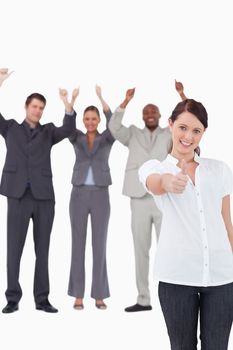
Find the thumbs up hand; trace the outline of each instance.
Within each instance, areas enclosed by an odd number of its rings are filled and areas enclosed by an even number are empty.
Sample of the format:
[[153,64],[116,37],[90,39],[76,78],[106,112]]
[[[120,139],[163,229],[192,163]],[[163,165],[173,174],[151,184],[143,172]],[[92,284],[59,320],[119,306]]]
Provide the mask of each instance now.
[[187,164],[185,160],[183,158],[180,163],[181,171],[175,175],[168,174],[164,174],[162,177],[162,185],[163,189],[167,192],[176,193],[183,193],[186,187],[188,181],[187,170]]
[[180,171],[177,175],[176,173],[173,183],[174,187],[174,193],[183,193],[187,184],[188,179],[187,174],[187,164],[185,160],[183,158],[180,163],[181,173]]

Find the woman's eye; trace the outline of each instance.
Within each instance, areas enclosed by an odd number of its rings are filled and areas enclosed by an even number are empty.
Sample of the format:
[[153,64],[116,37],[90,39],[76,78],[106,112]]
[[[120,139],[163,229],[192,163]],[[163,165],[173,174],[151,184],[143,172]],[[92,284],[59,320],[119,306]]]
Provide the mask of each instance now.
[[196,134],[199,134],[200,132],[200,130],[194,130],[195,135]]
[[182,131],[186,130],[186,127],[182,126],[180,126],[180,128]]

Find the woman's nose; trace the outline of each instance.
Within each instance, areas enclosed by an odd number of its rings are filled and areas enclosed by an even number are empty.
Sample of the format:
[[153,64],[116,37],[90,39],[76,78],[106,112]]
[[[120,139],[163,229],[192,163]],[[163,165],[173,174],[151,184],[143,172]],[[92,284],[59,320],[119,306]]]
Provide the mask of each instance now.
[[185,134],[185,140],[187,141],[191,141],[192,139],[192,132],[191,131],[187,131]]

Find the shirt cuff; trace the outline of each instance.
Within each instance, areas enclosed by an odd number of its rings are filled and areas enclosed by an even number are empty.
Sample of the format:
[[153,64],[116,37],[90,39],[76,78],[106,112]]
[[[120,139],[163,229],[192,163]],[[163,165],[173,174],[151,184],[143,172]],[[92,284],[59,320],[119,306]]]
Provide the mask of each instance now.
[[73,116],[75,113],[73,109],[72,112],[69,112],[65,111],[65,114],[69,116]]
[[116,111],[119,112],[124,112],[125,110],[125,108],[121,108],[120,106],[118,107],[117,107]]

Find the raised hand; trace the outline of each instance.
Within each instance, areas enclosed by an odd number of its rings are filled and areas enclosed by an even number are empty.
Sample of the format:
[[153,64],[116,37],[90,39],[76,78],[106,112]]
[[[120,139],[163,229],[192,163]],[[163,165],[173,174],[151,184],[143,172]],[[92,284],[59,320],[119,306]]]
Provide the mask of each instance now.
[[100,86],[98,85],[96,85],[95,88],[96,93],[102,105],[102,107],[104,111],[105,112],[111,111],[110,110],[110,108],[107,102],[103,99],[102,94],[102,90]]
[[184,89],[183,84],[182,83],[175,80],[175,86],[176,90],[179,94],[183,93]]
[[72,98],[76,99],[79,94],[79,87],[77,88],[75,88],[72,93]]
[[73,111],[73,107],[72,103],[68,101],[68,91],[65,89],[63,89],[59,88],[59,93],[60,97],[64,104],[65,108],[68,113],[71,113]]
[[129,89],[127,90],[125,99],[129,102],[134,96],[135,90],[135,88],[131,88],[133,89]]
[[68,102],[68,91],[65,89],[63,89],[59,88],[59,93],[60,97],[63,102]]
[[6,68],[0,68],[0,86],[2,85],[3,81],[7,79],[13,72],[14,71],[8,72],[8,69]]
[[96,93],[99,98],[103,97],[102,96],[102,90],[100,86],[98,85],[96,85],[95,88]]
[[122,108],[126,108],[126,107],[131,99],[134,97],[135,89],[136,88],[131,88],[133,89],[129,89],[126,91],[126,95],[124,100],[121,104],[120,107]]
[[75,88],[72,93],[71,104],[73,108],[75,101],[79,94],[79,87],[77,88]]
[[184,93],[184,87],[182,83],[175,80],[175,86],[176,90],[180,96],[182,100],[183,100],[187,99],[186,95]]

